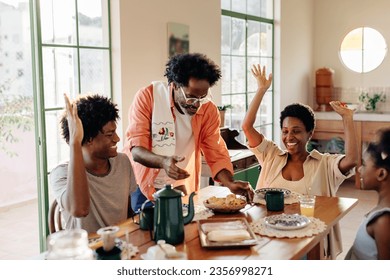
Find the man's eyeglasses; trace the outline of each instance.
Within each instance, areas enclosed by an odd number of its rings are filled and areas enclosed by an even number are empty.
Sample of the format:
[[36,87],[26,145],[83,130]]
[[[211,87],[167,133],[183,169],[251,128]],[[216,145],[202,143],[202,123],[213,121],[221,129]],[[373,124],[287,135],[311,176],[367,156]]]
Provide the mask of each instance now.
[[183,95],[183,96],[185,100],[186,105],[195,105],[198,101],[200,105],[204,104],[210,101],[211,101],[211,91],[209,88],[207,93],[204,97],[200,98],[187,98],[187,97],[182,87],[179,87],[180,90]]

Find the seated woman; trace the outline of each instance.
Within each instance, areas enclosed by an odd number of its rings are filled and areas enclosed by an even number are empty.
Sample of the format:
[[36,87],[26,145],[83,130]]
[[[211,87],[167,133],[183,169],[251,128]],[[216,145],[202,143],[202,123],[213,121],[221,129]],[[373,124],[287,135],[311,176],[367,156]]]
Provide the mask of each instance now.
[[359,228],[354,242],[352,247],[348,253],[345,259],[362,260],[390,260],[390,169],[390,128],[386,128],[378,132],[378,142],[369,144],[366,151],[363,156],[363,165],[359,168],[362,178],[362,188],[365,190],[373,190],[377,192],[379,196],[379,200],[377,206],[372,209],[364,218]]
[[[264,95],[271,84],[272,74],[267,77],[265,67],[261,69],[260,65],[253,65],[252,74],[256,78],[258,86],[257,92],[249,106],[247,113],[243,121],[242,127],[248,142],[248,146],[255,154],[262,168],[256,188],[272,187],[279,188],[283,187],[299,193],[329,196],[335,196],[338,188],[343,181],[354,174],[354,168],[357,163],[357,147],[353,119],[354,111],[345,107],[338,101],[333,101],[329,104],[342,118],[345,130],[345,155],[332,154],[323,154],[315,150],[308,152],[306,147],[313,134],[315,126],[314,112],[310,107],[299,103],[289,105],[281,112],[280,125],[282,132],[282,141],[287,150],[278,147],[274,142],[267,139],[254,128],[256,115]],[[330,233],[329,243],[326,248],[325,257],[334,259],[342,251],[341,236],[337,224]]]

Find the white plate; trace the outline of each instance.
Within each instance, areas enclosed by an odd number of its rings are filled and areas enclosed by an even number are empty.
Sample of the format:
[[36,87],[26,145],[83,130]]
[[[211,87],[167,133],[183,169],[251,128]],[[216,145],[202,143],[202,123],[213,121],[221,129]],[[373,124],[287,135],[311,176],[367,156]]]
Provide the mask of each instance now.
[[291,191],[287,189],[281,188],[260,188],[262,189],[257,189],[255,190],[255,194],[261,196],[263,199],[264,197],[266,192],[271,191],[282,191],[284,193],[284,197],[288,197],[291,193]]
[[265,222],[266,225],[272,228],[278,229],[281,230],[294,230],[303,228],[310,224],[311,221],[306,217],[298,214],[281,214],[279,215],[275,215],[269,216],[264,218]]

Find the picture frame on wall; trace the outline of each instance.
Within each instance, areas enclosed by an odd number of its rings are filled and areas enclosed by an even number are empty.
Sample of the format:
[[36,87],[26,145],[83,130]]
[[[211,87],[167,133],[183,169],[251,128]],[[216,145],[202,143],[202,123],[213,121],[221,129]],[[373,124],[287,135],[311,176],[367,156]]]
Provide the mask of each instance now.
[[180,54],[189,53],[189,26],[184,24],[170,22],[167,24],[168,36],[168,54],[169,58],[177,54]]

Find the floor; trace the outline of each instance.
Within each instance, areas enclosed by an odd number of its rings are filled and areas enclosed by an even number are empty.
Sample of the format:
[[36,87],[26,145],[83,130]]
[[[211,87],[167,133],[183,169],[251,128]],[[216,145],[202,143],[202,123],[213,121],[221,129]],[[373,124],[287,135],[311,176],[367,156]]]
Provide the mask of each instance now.
[[[29,201],[29,202],[7,209],[0,209],[0,234],[1,238],[0,253],[0,259],[16,260],[23,259],[28,259],[39,254],[38,229],[38,215],[33,213],[37,213],[37,201]],[[343,244],[343,253],[338,256],[338,259],[343,259],[346,253],[352,244],[355,237],[356,231],[362,219],[363,215],[375,206],[377,202],[377,193],[370,191],[362,191],[355,188],[353,181],[345,181],[338,191],[338,196],[345,197],[359,198],[359,203],[340,221]]]

